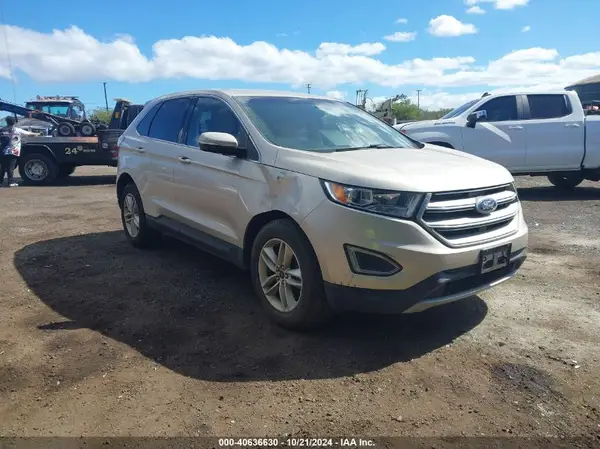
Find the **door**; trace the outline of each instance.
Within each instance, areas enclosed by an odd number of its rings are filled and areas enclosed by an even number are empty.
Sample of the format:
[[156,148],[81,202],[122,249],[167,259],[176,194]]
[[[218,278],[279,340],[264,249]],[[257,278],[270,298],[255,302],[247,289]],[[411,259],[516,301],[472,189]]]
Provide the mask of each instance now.
[[140,166],[138,172],[147,181],[141,184],[142,189],[141,193],[147,213],[155,217],[166,216],[172,218],[176,216],[175,206],[176,202],[176,187],[173,182],[173,174],[179,154],[180,142],[183,131],[186,115],[192,104],[192,99],[188,97],[182,97],[167,100],[157,105],[141,120],[136,129],[139,137],[131,149],[139,155]]
[[249,150],[249,159],[255,159],[256,155],[243,127],[228,105],[222,100],[212,97],[199,97],[187,122],[186,131],[177,152],[178,160],[174,173],[174,181],[177,187],[177,205],[180,216],[179,220],[184,224],[203,234],[194,235],[198,240],[206,239],[206,235],[239,246],[244,236],[239,234],[236,224],[245,220],[240,216],[247,213],[238,193],[244,165],[254,163],[245,159],[202,151],[198,145],[198,137],[205,132],[225,132],[233,135],[238,139],[239,147]]
[[491,99],[480,106],[476,111],[486,110],[488,118],[482,118],[476,123],[474,128],[465,126],[462,131],[463,135],[463,147],[465,152],[472,154],[497,163],[505,167],[512,172],[517,172],[526,168],[527,140],[527,131],[520,119],[519,109],[516,96],[510,95]]
[[527,165],[532,171],[561,170],[580,169],[584,154],[585,128],[583,113],[576,113],[567,95],[561,94],[528,94],[525,106],[525,119],[522,125],[526,126],[528,142]]

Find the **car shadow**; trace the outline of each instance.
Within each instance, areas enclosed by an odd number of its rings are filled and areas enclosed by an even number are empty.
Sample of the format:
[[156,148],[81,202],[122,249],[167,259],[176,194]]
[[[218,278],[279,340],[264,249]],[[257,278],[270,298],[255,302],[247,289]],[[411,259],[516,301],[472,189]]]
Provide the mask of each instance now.
[[446,345],[478,325],[487,314],[487,305],[477,297],[446,305],[420,314],[388,316],[347,315],[336,317],[323,328],[303,333],[288,331],[270,322],[255,299],[248,275],[225,262],[176,241],[166,240],[156,251],[133,250],[121,232],[104,232],[43,241],[29,245],[15,252],[14,265],[30,289],[47,305],[67,319],[42,324],[37,327],[47,332],[68,332],[73,329],[88,328],[128,345],[163,366],[189,377],[220,382],[239,381],[336,378],[380,369],[395,363],[415,359]]
[[543,187],[527,187],[518,189],[519,199],[526,201],[575,201],[600,200],[600,189],[589,187],[578,187],[571,191],[564,190],[549,186],[545,186]]
[[[82,176],[72,175],[62,179],[58,179],[48,185],[34,186],[26,186],[29,187],[61,187],[84,186],[109,185],[114,185],[116,182],[116,175],[87,175]],[[17,182],[22,183],[22,178],[16,176]]]

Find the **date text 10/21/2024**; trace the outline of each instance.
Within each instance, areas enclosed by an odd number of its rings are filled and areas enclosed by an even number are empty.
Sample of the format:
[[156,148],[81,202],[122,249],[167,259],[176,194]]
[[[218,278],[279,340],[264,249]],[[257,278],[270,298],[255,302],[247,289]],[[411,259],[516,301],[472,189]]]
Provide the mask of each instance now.
[[219,447],[375,447],[375,443],[373,439],[353,438],[288,438],[284,439],[272,438],[219,438],[218,443]]

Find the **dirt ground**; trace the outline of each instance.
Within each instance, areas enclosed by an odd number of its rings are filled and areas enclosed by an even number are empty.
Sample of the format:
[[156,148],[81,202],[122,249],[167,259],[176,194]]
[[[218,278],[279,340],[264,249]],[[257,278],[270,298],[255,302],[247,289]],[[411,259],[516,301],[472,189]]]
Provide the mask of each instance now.
[[226,263],[172,240],[156,250],[144,253],[129,246],[122,232],[115,198],[114,168],[83,168],[60,187],[0,189],[0,436],[191,436],[340,435],[369,436],[501,436],[600,437],[600,185],[589,183],[569,194],[557,192],[542,178],[520,178],[520,193],[531,232],[529,257],[517,278],[477,297],[414,315],[386,317],[341,316],[321,331],[304,334],[285,331],[269,323],[254,299],[247,275]]

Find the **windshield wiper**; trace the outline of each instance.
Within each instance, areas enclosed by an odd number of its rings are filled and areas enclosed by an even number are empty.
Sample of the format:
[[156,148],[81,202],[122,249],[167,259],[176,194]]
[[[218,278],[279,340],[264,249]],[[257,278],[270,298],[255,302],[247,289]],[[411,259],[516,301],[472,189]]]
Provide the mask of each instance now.
[[372,145],[356,147],[336,148],[335,150],[336,152],[349,151],[367,149],[376,149],[397,148],[393,146],[386,144],[372,144]]

